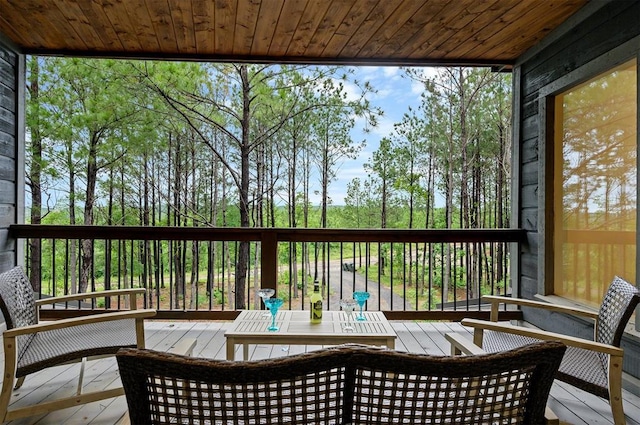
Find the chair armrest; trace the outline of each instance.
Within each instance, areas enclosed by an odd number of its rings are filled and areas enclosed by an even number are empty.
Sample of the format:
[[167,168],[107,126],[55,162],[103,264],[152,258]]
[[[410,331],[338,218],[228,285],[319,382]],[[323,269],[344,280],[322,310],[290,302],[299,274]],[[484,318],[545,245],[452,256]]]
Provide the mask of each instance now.
[[10,329],[5,331],[2,335],[6,338],[46,331],[49,331],[68,327],[84,325],[94,323],[118,320],[127,319],[142,319],[154,316],[157,310],[149,309],[141,309],[139,310],[105,313],[73,318],[44,322],[33,325]]
[[445,338],[450,342],[452,355],[458,355],[462,354],[469,355],[477,355],[486,354],[486,352],[480,347],[474,344],[470,339],[466,338],[461,335],[454,333],[446,333]]
[[492,308],[501,303],[507,304],[511,304],[529,307],[546,309],[546,310],[559,312],[568,314],[585,316],[596,320],[598,316],[598,312],[593,311],[570,306],[565,306],[557,304],[553,304],[539,301],[524,299],[500,296],[487,295],[482,297],[483,301],[487,301],[492,304]]
[[588,340],[536,329],[516,326],[488,321],[473,319],[463,319],[461,323],[466,326],[472,327],[476,330],[490,330],[519,335],[542,340],[557,340],[569,346],[595,351],[614,356],[618,356],[622,357],[624,351],[621,348]]
[[122,289],[93,292],[82,293],[60,296],[35,300],[36,306],[59,303],[81,300],[89,298],[94,298],[118,296],[128,296],[147,293],[145,288],[133,288],[129,289]]

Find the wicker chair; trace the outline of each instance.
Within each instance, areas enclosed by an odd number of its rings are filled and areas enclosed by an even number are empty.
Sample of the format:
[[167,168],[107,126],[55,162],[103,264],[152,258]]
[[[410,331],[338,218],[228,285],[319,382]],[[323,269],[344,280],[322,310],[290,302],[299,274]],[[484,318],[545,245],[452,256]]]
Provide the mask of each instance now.
[[379,424],[400,423],[423,424],[429,423],[452,424],[543,424],[546,402],[554,376],[566,347],[559,342],[544,342],[507,352],[477,356],[454,357],[411,354],[360,345],[345,345],[276,359],[242,362],[192,358],[147,350],[123,349],[116,355],[125,391],[132,424],[353,424]]
[[[620,345],[624,329],[640,300],[640,290],[619,277],[615,277],[607,291],[598,312],[556,305],[537,301],[495,296],[487,296],[482,298],[492,303],[491,321],[468,319],[462,320],[462,324],[474,328],[474,344],[487,352],[496,352],[544,340],[559,340],[566,344],[568,348],[556,377],[561,380],[591,393],[609,400],[615,424],[625,424],[622,395],[622,374],[623,350]],[[557,312],[583,316],[595,320],[594,335],[593,341],[540,330],[533,328],[497,323],[499,303],[546,309],[551,312]]]
[[[7,421],[22,417],[35,415],[99,400],[118,396],[124,393],[122,387],[112,389],[81,394],[85,359],[97,356],[113,355],[122,347],[144,347],[144,334],[143,319],[155,315],[155,310],[136,310],[136,295],[143,293],[145,289],[118,290],[90,293],[36,300],[29,281],[20,266],[0,274],[0,309],[3,313],[7,329],[3,334],[5,363],[5,370],[0,401],[0,421]],[[14,381],[17,377],[16,389],[21,386],[26,376],[49,367],[82,360],[77,395],[9,410]],[[118,295],[130,296],[131,311],[106,313],[70,319],[39,323],[39,306],[98,297],[114,296]]]

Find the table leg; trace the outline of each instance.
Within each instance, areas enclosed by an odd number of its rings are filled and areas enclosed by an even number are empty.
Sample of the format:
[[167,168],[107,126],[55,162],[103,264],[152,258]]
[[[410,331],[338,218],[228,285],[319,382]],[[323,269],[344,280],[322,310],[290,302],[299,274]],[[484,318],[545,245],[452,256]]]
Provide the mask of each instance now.
[[387,348],[394,350],[395,348],[395,338],[389,338],[387,341]]
[[227,337],[226,344],[226,354],[227,360],[235,360],[235,339],[233,338]]

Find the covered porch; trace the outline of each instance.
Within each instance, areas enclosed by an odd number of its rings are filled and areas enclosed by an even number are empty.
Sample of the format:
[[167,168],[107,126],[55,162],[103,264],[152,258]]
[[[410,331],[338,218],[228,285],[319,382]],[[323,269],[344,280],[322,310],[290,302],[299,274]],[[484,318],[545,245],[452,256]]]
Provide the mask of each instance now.
[[[567,301],[555,294],[562,258],[556,256],[555,210],[559,205],[554,164],[554,114],[555,96],[619,65],[640,60],[639,3],[620,0],[543,2],[538,0],[479,2],[472,0],[449,2],[429,1],[280,2],[277,7],[267,7],[265,1],[193,1],[178,5],[148,0],[133,2],[15,2],[4,4],[0,19],[0,243],[0,272],[26,261],[25,243],[29,238],[66,240],[79,238],[72,230],[25,225],[25,55],[276,63],[430,66],[490,66],[496,71],[513,73],[512,189],[511,229],[494,231],[472,230],[461,236],[452,231],[397,232],[339,230],[307,234],[300,242],[426,243],[500,243],[510,247],[509,282],[497,289],[500,294],[531,298],[541,295],[557,303]],[[199,340],[193,355],[224,359],[224,331],[237,313],[234,308],[213,312],[211,301],[206,309],[179,306],[161,311],[159,321],[148,321],[148,347],[165,351],[182,338],[194,337]],[[468,334],[455,320],[488,315],[480,304],[470,305],[467,297],[448,306],[442,301],[436,311],[376,306],[388,314],[399,337],[398,349],[448,355],[449,349],[442,335],[450,331]],[[612,423],[608,402],[556,381],[549,405],[565,423]],[[36,423],[116,423],[127,409],[123,397],[45,415]],[[275,284],[278,273],[277,246],[301,235],[295,230],[280,239],[276,229],[229,229],[224,239],[260,241],[264,248],[258,269]],[[504,313],[503,319],[523,318],[542,328],[567,330],[576,335],[589,334],[592,324],[569,317],[537,315],[521,310]],[[67,365],[42,375],[41,381],[27,379],[21,391],[25,402],[38,395],[30,389],[41,386],[48,393],[74,390],[74,384],[65,380]],[[640,339],[635,325],[624,336],[626,383],[637,392],[640,369]],[[156,237],[152,231],[138,228],[136,238],[124,234],[132,229],[78,229],[82,237],[98,241],[113,239],[148,241]],[[115,385],[118,379],[114,360],[98,360],[88,372],[87,381],[97,387]],[[250,359],[273,357],[318,347],[283,347],[257,346],[251,350]],[[622,231],[627,256],[636,258],[628,263],[636,274],[638,236],[635,229]],[[625,408],[629,424],[640,418],[640,399],[625,389]],[[76,314],[71,308],[50,311],[51,318]],[[597,233],[578,244],[605,245]],[[163,240],[185,238],[169,228]],[[350,261],[341,261],[343,274],[352,273]],[[14,423],[35,423],[30,417]],[[422,320],[454,320],[450,322],[426,322]]]
[[[206,358],[225,359],[226,347],[224,333],[231,325],[230,321],[164,321],[147,321],[146,330],[147,347],[162,351],[168,351],[182,339],[194,337],[197,341],[193,355]],[[563,424],[612,424],[610,407],[606,401],[562,382],[555,381],[548,404]],[[398,336],[395,349],[407,352],[448,355],[450,348],[443,335],[453,331],[471,339],[470,331],[456,322],[408,321],[399,320],[390,322]],[[127,410],[126,399],[122,396],[114,399],[106,400],[11,422],[9,424],[45,424],[68,425],[76,424],[113,425],[119,422]],[[71,394],[75,391],[78,364],[53,368],[27,379],[11,407],[43,401],[50,397],[58,397],[62,391]],[[88,362],[85,377],[86,385],[94,389],[113,387],[120,384],[115,359],[110,358]],[[249,348],[249,360],[257,360],[276,357],[317,349],[321,346],[289,345],[256,345]],[[640,398],[625,390],[623,393],[627,425],[640,424]]]

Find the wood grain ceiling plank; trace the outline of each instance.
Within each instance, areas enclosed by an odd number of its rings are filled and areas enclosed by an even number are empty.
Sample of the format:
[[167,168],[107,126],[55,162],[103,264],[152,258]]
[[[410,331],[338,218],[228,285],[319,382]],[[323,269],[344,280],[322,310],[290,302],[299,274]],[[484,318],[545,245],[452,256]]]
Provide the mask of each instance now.
[[118,51],[124,48],[108,19],[103,7],[95,2],[78,2],[77,4],[84,14],[100,40],[106,51]]
[[[500,15],[496,16],[492,23],[487,25],[483,28],[473,34],[469,33],[469,37],[457,46],[451,49],[434,51],[437,56],[452,58],[459,57],[479,58],[478,51],[483,50],[492,46],[491,40],[501,28],[509,25],[515,20],[519,19],[528,13],[528,11],[535,7],[537,0],[512,0],[506,4]],[[506,40],[507,44],[511,41]],[[494,24],[499,23],[499,25]]]
[[192,1],[181,0],[183,1],[169,2],[169,5],[171,13],[178,49],[181,53],[185,53],[191,55],[196,53],[196,44],[194,26],[193,20]]
[[140,44],[143,51],[152,52],[160,51],[160,45],[154,24],[145,1],[142,5],[137,5],[131,2],[124,2],[124,6],[127,14],[135,23],[135,34]]
[[331,52],[336,54],[340,54],[351,38],[358,30],[370,12],[372,10],[376,7],[380,0],[363,0],[354,2],[353,6],[346,15],[326,46],[321,55],[326,56]]
[[[100,56],[99,51],[114,56],[156,55],[176,58],[199,55],[209,58],[219,54],[227,58],[249,58],[252,54],[261,60],[285,61],[306,58],[310,60],[353,60],[353,62],[406,60],[417,64],[421,59],[479,63],[504,62],[508,57],[510,63],[530,46],[530,40],[536,41],[585,4],[588,0],[450,0],[432,21],[420,13],[444,0],[81,0],[1,0],[0,31],[28,53],[72,54]],[[498,5],[507,5],[507,12],[494,18],[489,14]],[[406,17],[411,7],[417,12]],[[407,57],[407,52],[414,49],[413,56]],[[307,5],[297,20],[302,5]],[[523,36],[528,30],[530,39]],[[145,7],[150,15],[145,17]]]
[[267,55],[271,44],[280,15],[284,5],[284,2],[276,2],[267,0],[262,2],[254,35],[250,53],[255,55],[262,56]]
[[[502,0],[477,2],[473,0],[466,0],[465,3],[458,3],[460,7],[455,9],[448,7],[444,8],[438,19],[429,26],[430,35],[427,40],[413,39],[412,44],[404,48],[412,51],[409,57],[416,58],[429,56],[436,51],[446,51],[469,39],[471,35],[484,28],[496,19],[503,11],[501,6],[506,3]],[[438,57],[445,56],[440,53]]]
[[310,0],[306,8],[303,13],[290,43],[287,50],[286,55],[297,56],[303,56],[309,45],[314,34],[332,3],[325,0]]
[[[26,19],[26,15],[19,13],[14,13],[16,9],[11,9],[9,13],[3,12],[0,16],[0,26],[5,36],[12,40],[15,44],[33,48],[45,46],[47,42],[43,35],[36,31],[30,31],[31,25]],[[24,37],[26,35],[30,36],[28,38]]]
[[194,30],[194,34],[197,54],[204,54],[212,52],[215,50],[215,42],[214,38],[215,28],[215,10],[214,3],[210,0],[192,0],[192,5]]
[[237,9],[242,11],[241,16],[236,20],[233,47],[233,55],[245,55],[250,52],[256,27],[262,0],[239,0]]
[[278,56],[284,56],[286,53],[300,21],[307,6],[308,0],[287,0],[284,4],[279,17],[275,32],[268,50],[269,55]]
[[346,58],[355,58],[383,24],[387,17],[393,14],[399,4],[398,2],[386,1],[381,1],[371,10],[356,32],[350,39],[340,53],[340,56]]
[[173,21],[167,0],[145,0],[147,10],[149,11],[150,17],[161,51],[166,53],[167,52],[176,51],[178,48],[175,33]]
[[236,25],[236,16],[238,12],[237,6],[238,4],[237,0],[215,0],[215,31],[214,35],[215,39],[215,54],[231,54],[233,51],[234,33]]
[[87,18],[97,35],[105,49],[107,51],[115,52],[123,49],[123,46],[101,5],[94,2],[77,2],[78,6]]
[[103,42],[102,38],[98,36],[96,30],[92,25],[89,19],[78,3],[66,1],[58,1],[56,5],[61,15],[64,16],[68,26],[71,27],[81,40],[83,45],[89,50],[106,50],[106,47]]
[[59,48],[67,45],[74,49],[86,49],[86,45],[72,29],[65,23],[65,18],[60,12],[57,6],[50,0],[45,1],[31,0],[22,0],[15,5],[18,9],[18,13],[23,14],[28,17],[28,32],[35,31],[45,34],[44,39],[45,43],[42,47],[55,48]]
[[[544,27],[539,30],[536,42],[540,40],[546,36],[555,28],[570,17],[576,11],[576,4],[571,5],[565,5],[566,10],[562,11],[558,10],[558,13],[554,18],[552,14],[545,15],[549,18],[545,23]],[[518,38],[512,43],[510,48],[502,49],[502,54],[506,57],[517,57],[528,50],[532,47],[530,41],[527,39]],[[493,55],[496,54],[495,50],[491,49],[485,53]],[[583,7],[587,0],[581,0],[578,4]]]
[[[342,56],[339,52],[327,52],[326,48],[332,37],[348,15],[354,5],[354,1],[334,0],[318,26],[306,50],[304,55],[311,57],[325,55],[328,57],[337,57]],[[364,43],[358,40],[358,51]],[[351,41],[357,34],[350,38]],[[354,0],[360,2],[364,0]]]
[[[387,57],[393,57],[397,54],[396,49],[410,36],[414,34],[415,28],[412,24],[411,18],[415,16],[416,12],[423,6],[423,2],[418,2],[411,0],[406,0],[390,14],[382,25],[357,54],[357,57],[371,57],[383,47]],[[396,37],[396,46],[388,46],[388,43]]]
[[[543,31],[544,23],[539,17],[545,16],[545,20],[554,18],[557,13],[562,13],[561,8],[556,4],[549,2],[535,2],[522,13],[518,15],[517,21],[505,19],[505,25],[493,33],[491,37],[484,40],[480,44],[476,49],[463,51],[467,55],[481,57],[492,50],[497,57],[506,57],[504,52],[512,49],[514,44],[524,41],[529,45],[525,47],[525,51],[534,44],[539,37],[541,38],[547,33]],[[544,9],[545,15],[538,14],[541,9]],[[545,5],[552,5],[550,9]]]
[[107,17],[117,37],[120,41],[124,49],[129,52],[138,52],[142,50],[142,46],[137,38],[135,30],[135,26],[131,21],[126,12],[126,8],[123,0],[110,0],[102,2],[102,6]]
[[[446,19],[440,18],[444,10],[448,10],[463,6],[463,2],[459,1],[453,4],[447,0],[430,0],[424,2],[420,8],[403,24],[401,29],[385,42],[380,44],[378,50],[371,53],[372,56],[383,57],[407,57],[417,48],[421,46],[428,40],[430,41],[432,34]],[[451,14],[451,19],[459,14],[455,12]]]

